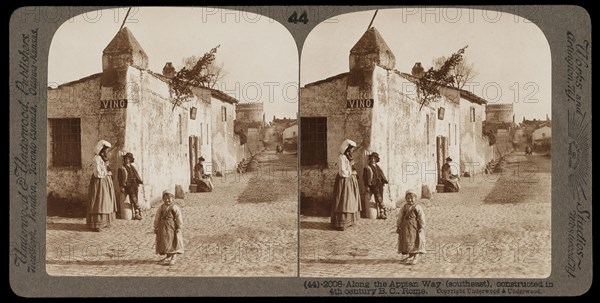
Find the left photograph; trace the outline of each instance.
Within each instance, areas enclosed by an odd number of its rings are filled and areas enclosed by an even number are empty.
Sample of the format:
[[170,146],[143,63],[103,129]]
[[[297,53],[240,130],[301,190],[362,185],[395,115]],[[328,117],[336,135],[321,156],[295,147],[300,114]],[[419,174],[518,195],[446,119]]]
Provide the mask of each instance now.
[[51,43],[48,61],[46,176],[47,213],[46,220],[46,272],[54,276],[203,276],[246,277],[297,276],[298,176],[297,172],[298,52],[295,41],[283,25],[265,16],[246,12],[214,8],[124,7],[82,13],[64,22],[55,33]]

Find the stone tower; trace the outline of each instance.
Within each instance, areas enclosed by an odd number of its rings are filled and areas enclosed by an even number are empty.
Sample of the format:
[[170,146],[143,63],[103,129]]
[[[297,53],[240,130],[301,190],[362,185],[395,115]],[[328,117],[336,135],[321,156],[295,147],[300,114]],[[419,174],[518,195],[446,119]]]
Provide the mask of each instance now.
[[514,123],[513,103],[500,103],[498,104],[488,104],[486,107],[486,123]]
[[349,60],[349,69],[347,99],[358,99],[362,100],[369,99],[373,99],[373,89],[372,84],[376,66],[380,67],[386,70],[394,69],[395,65],[395,56],[378,31],[373,26],[366,31],[350,51]]
[[393,69],[395,66],[395,56],[380,34],[375,27],[370,27],[363,35],[350,51],[349,63],[350,71],[359,69],[362,70],[373,70],[375,65],[388,69]]
[[102,67],[103,71],[102,82],[102,86],[107,87],[114,87],[120,85],[124,85],[125,77],[124,77],[128,67],[131,66],[144,70],[148,68],[148,57],[144,50],[127,27],[123,27],[115,36],[103,51],[102,60]]

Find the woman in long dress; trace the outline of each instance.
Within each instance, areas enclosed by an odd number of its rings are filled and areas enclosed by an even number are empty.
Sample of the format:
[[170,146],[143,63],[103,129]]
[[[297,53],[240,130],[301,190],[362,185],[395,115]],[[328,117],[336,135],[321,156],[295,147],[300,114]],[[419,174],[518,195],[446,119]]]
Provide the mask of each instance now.
[[398,253],[409,256],[401,261],[410,264],[417,264],[420,254],[425,253],[425,214],[422,206],[417,201],[417,196],[415,192],[411,190],[407,190],[405,197],[406,203],[400,210],[397,221],[398,245]]
[[356,147],[356,143],[350,139],[346,139],[340,146],[340,154],[338,158],[338,172],[334,184],[334,200],[331,213],[331,223],[335,229],[344,230],[355,223],[360,216],[361,206],[360,193],[356,170],[354,167],[354,161],[352,155],[352,150]]
[[110,227],[112,221],[116,219],[117,202],[112,178],[112,174],[109,169],[107,152],[111,147],[110,143],[104,140],[100,140],[96,145],[94,149],[95,154],[93,160],[94,170],[90,178],[88,189],[88,203],[86,215],[86,223],[89,228],[94,231],[99,231],[104,228]]

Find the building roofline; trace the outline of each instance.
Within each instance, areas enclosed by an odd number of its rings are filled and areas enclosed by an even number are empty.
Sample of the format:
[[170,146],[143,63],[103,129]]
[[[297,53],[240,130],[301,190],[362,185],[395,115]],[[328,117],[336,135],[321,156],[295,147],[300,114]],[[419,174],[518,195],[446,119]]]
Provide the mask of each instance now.
[[[459,93],[460,97],[474,103],[480,104],[481,105],[486,104],[489,102],[484,99],[469,91],[463,89],[457,88],[450,86],[446,86],[447,88],[452,89],[459,91]],[[395,72],[401,76],[414,83],[416,82],[417,78],[411,74],[394,70],[394,72]]]
[[169,83],[171,79],[163,75],[153,71],[149,70],[142,70],[136,67],[132,66],[132,67],[137,69],[141,71],[145,71],[149,74],[166,83]]
[[[216,98],[222,101],[233,104],[238,104],[239,100],[236,99],[219,90],[211,88],[198,86],[197,88],[206,89],[211,92],[211,96]],[[49,89],[58,89],[63,87],[72,85],[80,83],[97,77],[101,77],[103,73],[101,71],[100,73],[96,73],[77,80],[70,81],[59,85],[55,88],[48,86]],[[144,71],[148,74],[166,83],[170,83],[170,78],[163,75],[155,72],[148,69],[141,69],[135,66],[129,66],[136,69],[140,71]]]
[[482,105],[484,105],[488,103],[486,100],[469,91],[467,91],[463,89],[458,89],[460,94],[460,97],[469,101],[475,103]]
[[[221,91],[216,89],[200,86],[194,86],[196,87],[194,88],[205,89],[211,92],[211,96],[228,103],[235,104],[239,103],[239,101],[233,97],[232,97]],[[171,80],[170,78],[163,75],[159,73],[149,70],[142,70],[144,71],[162,81],[168,84]],[[130,66],[132,67],[140,70],[142,69],[140,69],[134,66]]]
[[219,90],[206,87],[198,87],[200,88],[209,90],[211,92],[211,96],[216,98],[222,101],[232,104],[238,104],[239,102],[238,100],[234,98]]
[[60,88],[64,86],[68,86],[80,83],[94,78],[99,77],[102,75],[102,72],[98,73],[96,73],[79,79],[77,80],[70,81],[59,85],[55,88],[48,86],[49,89],[56,89]]
[[341,78],[342,78],[348,75],[349,73],[350,72],[345,72],[331,77],[306,84],[305,83],[304,87],[312,86],[327,82]]

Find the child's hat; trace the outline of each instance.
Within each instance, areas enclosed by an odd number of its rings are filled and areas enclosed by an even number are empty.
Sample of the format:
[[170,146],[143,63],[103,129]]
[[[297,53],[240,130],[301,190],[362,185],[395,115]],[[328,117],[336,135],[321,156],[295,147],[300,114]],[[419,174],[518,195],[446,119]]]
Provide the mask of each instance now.
[[162,192],[163,197],[165,194],[169,194],[173,196],[174,196],[174,194],[172,190],[168,189],[167,189]]
[[415,191],[411,189],[410,189],[406,191],[405,196],[410,194],[415,196],[416,198],[417,196],[417,195]]

